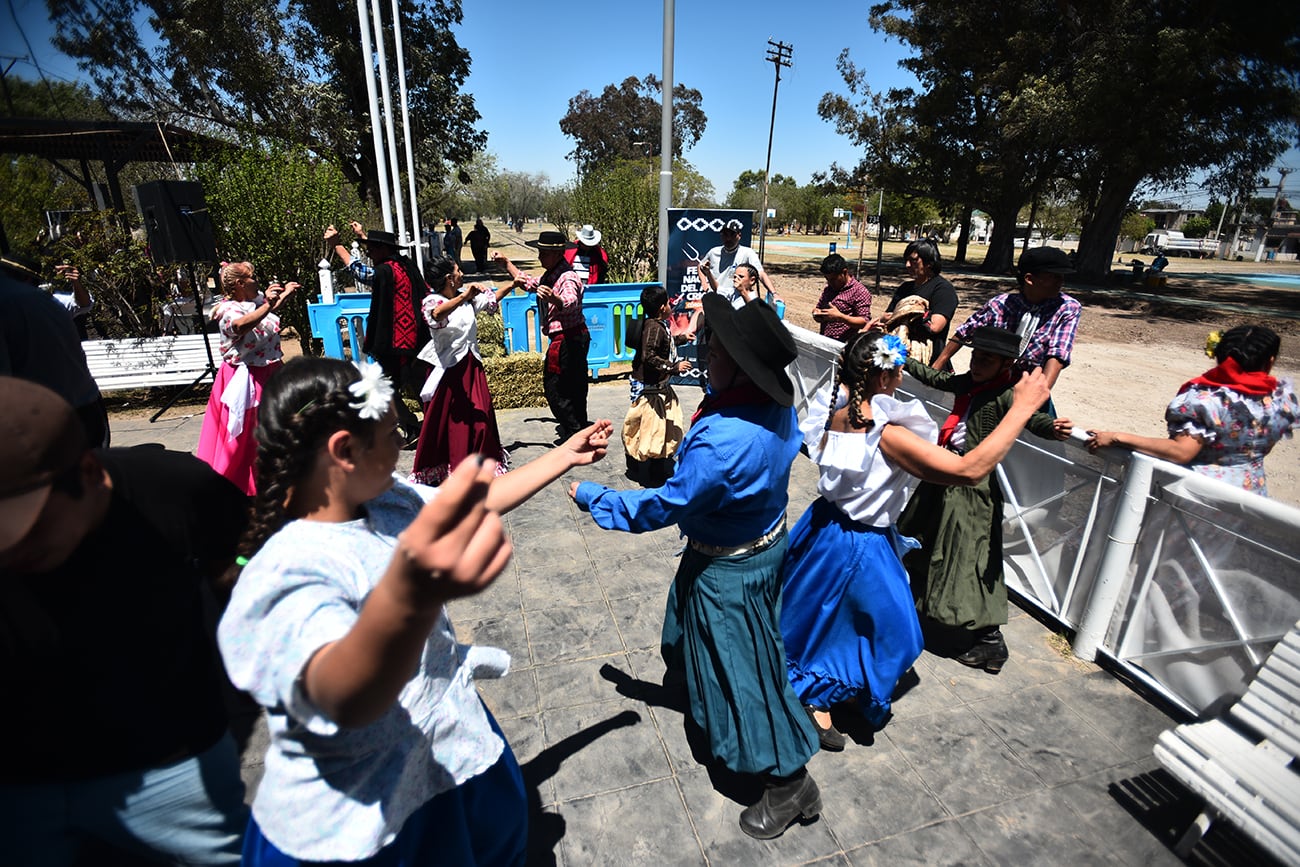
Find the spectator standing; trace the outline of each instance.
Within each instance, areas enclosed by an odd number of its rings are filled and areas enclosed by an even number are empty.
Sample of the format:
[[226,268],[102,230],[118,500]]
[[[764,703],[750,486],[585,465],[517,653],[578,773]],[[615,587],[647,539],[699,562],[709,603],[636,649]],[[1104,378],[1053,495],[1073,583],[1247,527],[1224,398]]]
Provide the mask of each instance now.
[[[924,357],[918,352],[913,359],[941,369],[949,365],[947,359],[939,360],[946,344],[951,323],[959,304],[957,292],[951,283],[941,275],[942,265],[939,250],[936,244],[928,240],[918,240],[908,244],[904,252],[904,267],[909,278],[896,289],[885,311],[886,317],[898,311],[901,301],[917,297],[924,300],[926,313],[920,320],[922,329],[909,325],[909,339],[916,342],[919,333],[927,338],[929,352]],[[882,327],[884,321],[873,322],[873,327]]]
[[227,729],[220,670],[202,613],[208,582],[231,565],[247,511],[246,497],[233,485],[193,456],[152,448],[90,450],[72,408],[52,391],[23,379],[0,377],[0,546],[0,686],[11,699],[0,716],[0,734],[10,746],[0,770],[0,831],[6,864],[73,864],[84,839],[100,839],[131,858],[130,863],[238,865],[247,817],[237,751]]
[[1042,367],[1051,388],[1070,361],[1081,313],[1081,306],[1077,300],[1063,293],[1064,276],[1075,272],[1063,250],[1052,247],[1037,247],[1024,251],[1018,262],[1019,291],[999,295],[986,302],[954,333],[931,366],[942,370],[978,327],[992,326],[1007,329],[1017,334],[1021,342],[1017,365],[1023,369]]
[[543,231],[537,240],[527,243],[537,249],[540,263],[545,270],[540,278],[524,274],[507,258],[498,251],[493,254],[494,260],[504,262],[511,276],[513,284],[537,295],[544,333],[549,341],[545,356],[543,382],[546,399],[559,428],[559,439],[566,439],[587,426],[588,354],[590,339],[583,310],[584,285],[564,257],[566,237],[558,231]]
[[255,432],[258,406],[264,386],[282,365],[278,310],[299,285],[293,281],[283,286],[272,282],[264,295],[258,288],[252,264],[247,261],[224,264],[219,273],[219,281],[226,298],[213,309],[212,318],[218,323],[222,363],[215,379],[201,428],[196,455],[248,494],[254,493]]
[[476,273],[482,273],[486,271],[488,250],[491,236],[482,219],[477,218],[474,227],[469,233],[467,237],[475,264]]
[[843,256],[833,252],[821,262],[820,270],[827,284],[811,314],[820,325],[820,334],[845,343],[867,326],[871,317],[872,294],[864,285],[849,273],[849,265]]
[[373,230],[366,235],[365,247],[374,267],[371,300],[362,350],[375,359],[398,390],[399,399],[395,403],[408,444],[414,444],[421,428],[420,421],[400,397],[404,394],[417,397],[425,379],[425,365],[416,356],[431,338],[422,313],[422,303],[429,289],[417,266],[403,254],[396,236],[387,231]]
[[601,245],[602,234],[590,224],[586,224],[577,232],[575,245],[565,249],[565,259],[586,286],[608,282],[608,254]]
[[458,223],[458,218],[453,217],[447,222],[444,236],[443,253],[458,264],[460,263],[463,241],[462,232]]
[[85,285],[80,279],[79,269],[69,264],[55,265],[56,275],[64,281],[62,286],[56,284],[51,293],[55,300],[65,307],[71,315],[80,340],[87,340],[89,314],[94,305],[93,298]]
[[757,271],[760,282],[770,296],[774,295],[774,287],[757,254],[753,249],[740,244],[741,221],[734,219],[727,221],[721,231],[722,244],[709,250],[700,261],[699,270],[708,285],[708,291],[716,291],[737,309],[746,303],[744,297],[737,293],[734,286],[735,267],[742,264],[752,265]]

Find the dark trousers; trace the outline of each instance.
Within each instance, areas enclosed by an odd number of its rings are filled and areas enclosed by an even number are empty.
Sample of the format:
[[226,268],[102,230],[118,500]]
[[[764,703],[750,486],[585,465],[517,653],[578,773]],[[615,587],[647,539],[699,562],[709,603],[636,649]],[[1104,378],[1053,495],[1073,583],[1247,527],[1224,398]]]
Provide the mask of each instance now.
[[561,435],[564,439],[589,425],[587,414],[588,367],[587,356],[590,340],[590,335],[584,332],[563,338],[558,347],[558,372],[554,372],[548,356],[543,379],[544,392],[549,407],[561,430]]
[[419,435],[421,428],[420,420],[405,403],[403,396],[419,397],[419,393],[428,372],[427,365],[418,358],[386,353],[373,356],[394,386],[395,394],[395,405],[400,426],[408,438],[413,438]]

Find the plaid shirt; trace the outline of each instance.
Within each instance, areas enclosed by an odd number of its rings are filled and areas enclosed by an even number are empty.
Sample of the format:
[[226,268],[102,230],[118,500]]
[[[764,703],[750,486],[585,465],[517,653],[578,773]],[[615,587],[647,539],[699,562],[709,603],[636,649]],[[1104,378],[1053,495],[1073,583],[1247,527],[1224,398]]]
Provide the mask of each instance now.
[[979,309],[956,331],[951,339],[964,340],[976,327],[993,326],[1015,331],[1025,313],[1036,313],[1039,317],[1039,325],[1027,341],[1023,339],[1020,357],[1036,368],[1043,366],[1049,358],[1057,358],[1063,366],[1068,366],[1081,312],[1081,304],[1065,293],[1036,305],[1027,304],[1020,292],[997,295]]
[[[540,285],[550,285],[554,293],[554,300],[559,300],[560,304],[550,303],[539,300],[539,305],[544,322],[544,330],[547,335],[581,328],[585,329],[586,324],[582,305],[584,287],[581,278],[573,270],[564,270],[557,274],[553,271],[549,271],[540,278],[527,276],[523,287],[526,291],[535,292]],[[547,284],[548,277],[555,282]],[[564,267],[569,268],[566,262]]]
[[348,264],[347,268],[353,275],[356,282],[367,286],[371,285],[374,274],[374,268],[364,263],[359,259],[354,259]]
[[[872,293],[856,278],[850,277],[842,290],[837,291],[828,286],[823,291],[817,303],[818,308],[834,307],[846,315],[871,319]],[[844,342],[861,329],[841,321],[820,323],[821,334]]]

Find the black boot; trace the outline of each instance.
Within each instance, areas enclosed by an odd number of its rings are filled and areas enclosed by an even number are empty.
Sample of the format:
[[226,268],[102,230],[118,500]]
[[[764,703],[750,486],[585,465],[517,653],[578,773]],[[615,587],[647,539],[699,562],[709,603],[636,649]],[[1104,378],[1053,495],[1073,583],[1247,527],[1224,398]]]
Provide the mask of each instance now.
[[1008,658],[1008,650],[999,628],[995,627],[979,634],[972,647],[965,652],[953,658],[961,664],[976,668],[982,668],[989,673],[995,674],[1000,672]]
[[819,815],[822,808],[819,788],[805,769],[788,778],[770,777],[766,781],[762,799],[741,812],[739,823],[742,831],[749,836],[760,839],[771,839],[780,836],[792,822],[799,818],[812,819]]

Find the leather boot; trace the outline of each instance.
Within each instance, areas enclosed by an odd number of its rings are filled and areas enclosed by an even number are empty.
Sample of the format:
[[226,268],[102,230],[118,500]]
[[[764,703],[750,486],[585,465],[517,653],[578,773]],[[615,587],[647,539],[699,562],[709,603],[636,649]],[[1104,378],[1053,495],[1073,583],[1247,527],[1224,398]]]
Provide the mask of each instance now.
[[993,674],[1000,672],[1008,658],[1008,651],[1000,629],[996,627],[979,635],[973,646],[964,653],[953,657],[958,663],[976,668],[982,668],[986,671]]
[[793,777],[785,778],[769,777],[766,782],[762,798],[756,803],[742,811],[739,822],[742,831],[749,836],[760,839],[771,839],[780,836],[792,822],[799,818],[812,819],[819,815],[822,807],[819,789],[805,768]]

